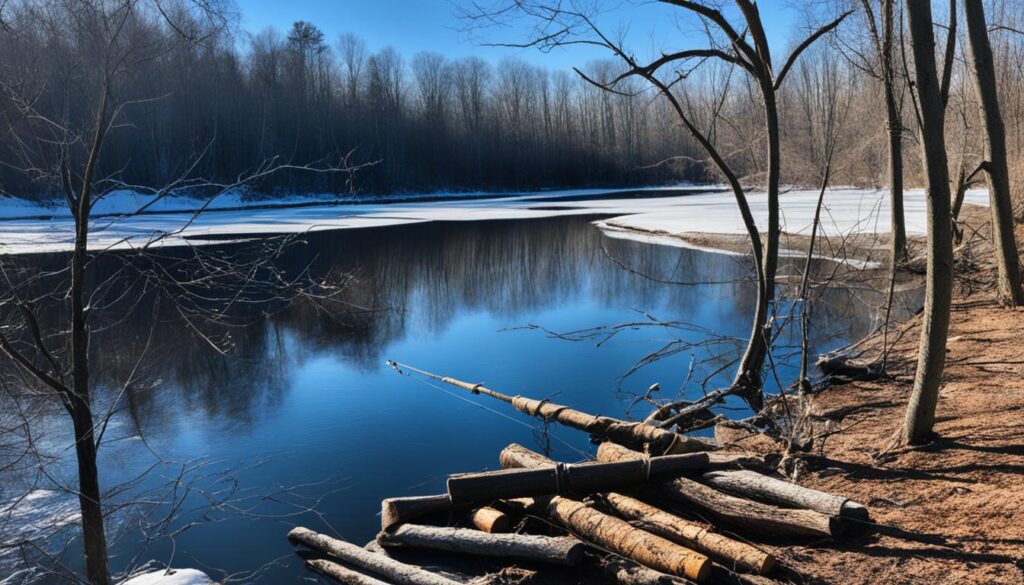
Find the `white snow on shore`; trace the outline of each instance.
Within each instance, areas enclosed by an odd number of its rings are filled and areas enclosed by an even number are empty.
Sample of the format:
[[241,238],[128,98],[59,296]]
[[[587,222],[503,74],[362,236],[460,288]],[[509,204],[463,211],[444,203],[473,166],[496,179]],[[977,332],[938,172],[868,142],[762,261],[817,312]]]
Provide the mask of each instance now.
[[161,570],[147,572],[133,577],[121,582],[120,585],[217,585],[208,576],[200,571],[193,569],[163,569]]
[[[90,246],[94,250],[113,248],[134,248],[155,242],[159,245],[201,244],[210,237],[241,239],[270,234],[299,234],[310,231],[388,226],[434,221],[469,221],[523,219],[573,215],[609,215],[597,225],[657,231],[669,234],[694,233],[739,234],[745,233],[732,194],[717,187],[648,188],[650,191],[677,189],[678,195],[668,196],[615,198],[615,194],[637,190],[577,190],[444,201],[326,205],[265,209],[249,209],[204,213],[195,218],[188,212],[152,214],[124,217],[102,217],[92,220]],[[880,233],[889,231],[887,191],[838,189],[827,192],[821,228],[824,234],[835,235],[852,232]],[[66,251],[72,248],[74,229],[69,215],[41,219],[0,219],[0,253],[9,254]],[[782,194],[783,229],[790,232],[805,232],[811,223],[818,192],[813,190],[796,190]],[[925,234],[925,200],[923,190],[908,190],[905,197],[908,234]],[[764,228],[767,215],[766,194],[755,192],[749,195],[750,205],[760,227]],[[988,204],[985,190],[968,192],[967,203]],[[608,193],[607,198],[579,200],[579,196],[593,196]]]
[[[694,233],[745,234],[745,229],[731,192],[690,196],[683,205],[670,209],[642,210],[636,213],[613,218],[598,224],[674,234]],[[888,190],[835,189],[826,191],[819,232],[831,236],[855,233],[887,233],[890,229],[891,219]],[[780,201],[782,230],[791,233],[810,233],[819,190],[794,190],[781,194]],[[922,189],[906,190],[904,199],[906,228],[909,235],[922,235],[927,233],[925,195]],[[766,229],[767,215],[767,195],[763,192],[755,192],[748,196],[751,211],[760,230]],[[987,189],[967,191],[965,203],[988,205]]]

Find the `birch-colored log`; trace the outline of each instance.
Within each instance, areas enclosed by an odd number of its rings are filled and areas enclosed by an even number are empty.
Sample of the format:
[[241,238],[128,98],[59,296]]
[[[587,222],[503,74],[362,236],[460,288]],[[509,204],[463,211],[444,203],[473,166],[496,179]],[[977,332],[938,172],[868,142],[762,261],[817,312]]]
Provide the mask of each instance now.
[[367,551],[363,548],[350,543],[323,535],[302,527],[295,527],[288,535],[288,539],[294,544],[301,544],[309,548],[334,557],[348,564],[376,574],[396,585],[461,585],[454,581],[414,566],[402,563],[383,555]]
[[[687,509],[698,508],[731,525],[763,535],[802,537],[833,537],[841,533],[842,525],[838,519],[811,510],[785,509],[725,494],[695,481],[684,478],[678,478],[671,481],[644,487],[642,492],[658,499],[665,500]],[[617,445],[605,443],[598,449],[598,460],[613,461],[641,457],[641,454]]]
[[472,555],[515,559],[568,566],[575,566],[582,562],[585,545],[577,539],[570,537],[555,537],[520,534],[491,534],[474,529],[404,524],[389,532],[383,532],[378,535],[378,543],[385,547],[401,547],[420,548]]

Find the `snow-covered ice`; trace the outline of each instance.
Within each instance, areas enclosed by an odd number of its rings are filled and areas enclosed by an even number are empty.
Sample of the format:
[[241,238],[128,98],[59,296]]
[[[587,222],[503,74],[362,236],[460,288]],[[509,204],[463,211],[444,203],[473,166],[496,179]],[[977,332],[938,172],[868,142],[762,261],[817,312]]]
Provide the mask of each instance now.
[[147,572],[133,577],[121,582],[120,585],[217,585],[208,576],[200,571],[193,569],[163,569],[161,570]]
[[[689,233],[740,234],[745,232],[731,192],[713,187],[677,187],[681,194],[669,196],[615,198],[615,193],[632,191],[577,190],[445,201],[319,205],[286,208],[233,210],[205,213],[195,217],[187,211],[122,217],[100,217],[92,220],[90,246],[93,250],[138,247],[158,239],[160,245],[202,244],[209,237],[241,239],[270,234],[299,234],[312,231],[377,227],[436,221],[466,221],[523,219],[575,215],[607,215],[599,224],[676,234]],[[829,236],[852,232],[879,233],[889,231],[888,192],[881,190],[833,189],[826,194],[821,230]],[[75,236],[70,216],[59,215],[46,219],[0,219],[0,253],[13,254],[70,250]],[[782,194],[781,203],[784,230],[795,233],[806,231],[812,222],[817,190],[795,190]],[[925,198],[922,189],[906,191],[905,203],[908,234],[925,234]],[[767,214],[766,194],[755,191],[748,196],[753,214],[763,229]],[[968,191],[967,203],[988,204],[985,190]],[[580,200],[579,195],[610,194],[607,198]]]
[[[731,192],[689,196],[683,204],[667,209],[663,206],[609,219],[602,223],[612,225],[673,234],[695,233],[742,234],[746,232]],[[832,189],[826,192],[819,230],[826,235],[840,235],[852,233],[887,233],[890,228],[889,190]],[[792,233],[809,233],[819,194],[819,190],[793,190],[780,195],[780,213],[783,230]],[[904,200],[906,228],[909,235],[926,235],[926,201],[923,189],[906,190]],[[765,230],[767,219],[767,195],[763,192],[753,192],[747,196],[752,213],[760,229]],[[967,191],[965,203],[988,205],[987,189]]]

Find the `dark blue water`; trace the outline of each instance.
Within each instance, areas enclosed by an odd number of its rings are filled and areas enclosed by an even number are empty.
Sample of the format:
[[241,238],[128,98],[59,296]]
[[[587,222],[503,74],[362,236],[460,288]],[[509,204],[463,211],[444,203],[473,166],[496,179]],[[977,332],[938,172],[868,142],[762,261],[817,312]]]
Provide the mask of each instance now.
[[[442,492],[446,474],[497,467],[498,452],[512,441],[550,450],[553,457],[575,462],[595,450],[582,432],[542,426],[503,404],[397,374],[384,363],[392,359],[510,393],[550,399],[591,412],[624,417],[633,398],[657,381],[664,399],[726,385],[734,372],[727,365],[737,357],[749,328],[754,294],[747,261],[735,257],[607,238],[582,217],[522,221],[426,224],[315,234],[290,261],[318,272],[343,271],[357,276],[344,297],[352,303],[375,311],[353,314],[301,304],[229,332],[235,342],[229,356],[221,356],[175,319],[166,317],[152,337],[147,319],[129,320],[105,338],[120,345],[119,359],[107,361],[99,380],[109,398],[134,365],[131,355],[149,338],[147,365],[130,391],[110,433],[116,440],[104,449],[102,474],[108,487],[139,474],[159,457],[167,461],[140,482],[139,490],[169,485],[183,462],[194,469],[182,475],[179,488],[191,483],[195,489],[172,527],[198,522],[173,538],[144,543],[132,523],[122,522],[115,566],[151,559],[208,570],[215,577],[251,570],[278,559],[252,580],[262,583],[294,583],[305,573],[284,535],[297,524],[362,543],[372,539],[379,525],[379,502],[384,497]],[[862,335],[870,324],[869,310],[854,295],[839,289],[827,293],[815,316],[815,350],[826,350]],[[561,333],[653,319],[679,322],[677,327],[636,326],[609,338],[557,339],[530,324]],[[786,385],[795,379],[794,336],[783,335],[777,347],[778,377]],[[680,351],[622,377],[649,352],[703,342],[699,347]],[[660,279],[706,284],[668,284],[638,275],[633,270]],[[630,414],[641,419],[650,408],[640,403]]]

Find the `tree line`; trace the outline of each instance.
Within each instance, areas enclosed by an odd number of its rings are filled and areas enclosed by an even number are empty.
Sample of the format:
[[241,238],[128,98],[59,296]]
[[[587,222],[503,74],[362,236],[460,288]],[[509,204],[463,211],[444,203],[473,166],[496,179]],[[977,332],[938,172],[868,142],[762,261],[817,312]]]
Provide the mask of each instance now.
[[[348,32],[331,41],[313,23],[297,21],[284,33],[272,28],[253,34],[240,31],[225,11],[212,21],[179,9],[172,26],[156,11],[138,10],[125,22],[134,42],[151,49],[143,58],[126,62],[119,82],[125,103],[119,115],[123,127],[105,144],[99,172],[124,186],[160,187],[188,174],[224,183],[273,161],[297,165],[335,164],[348,155],[352,163],[375,163],[353,177],[283,170],[248,185],[261,194],[431,192],[652,184],[676,181],[727,181],[696,140],[681,128],[671,105],[634,77],[619,80],[613,93],[599,89],[628,69],[615,57],[580,64],[580,71],[547,69],[510,57],[494,63],[475,57],[453,59],[428,51],[406,58],[390,46],[372,52],[361,38]],[[780,181],[817,186],[820,144],[814,142],[813,96],[806,73],[815,66],[832,68],[842,79],[851,121],[837,132],[835,182],[868,187],[889,186],[894,193],[925,183],[915,143],[918,123],[910,93],[909,37],[899,24],[905,18],[898,2],[857,2],[848,22],[806,52],[790,83],[779,87]],[[0,21],[0,110],[2,114],[0,192],[18,196],[54,196],[61,188],[48,179],[63,154],[34,138],[58,125],[84,126],[90,113],[84,103],[66,107],[63,91],[83,91],[89,73],[81,68],[102,50],[66,26],[32,27],[51,7],[29,2],[6,5]],[[705,126],[739,180],[758,185],[770,170],[756,154],[765,136],[755,125],[761,97],[755,81],[726,64],[707,62],[671,84],[673,95]],[[1016,184],[1024,178],[1024,83],[1024,36],[1017,33],[1024,9],[1001,0],[994,3],[992,42],[1011,155],[1010,174]],[[954,44],[944,94],[952,112],[946,123],[961,139],[950,144],[955,173],[968,177],[981,159],[981,137],[973,90],[965,73],[966,49]],[[900,223],[893,224],[894,255],[906,259],[906,239]],[[894,217],[902,216],[900,197],[894,199]]]
[[[330,43],[313,23],[295,22],[285,35],[272,28],[249,36],[222,22],[178,13],[173,27],[156,11],[134,10],[123,25],[139,47],[165,47],[125,62],[116,82],[125,102],[119,115],[123,127],[106,142],[98,172],[128,186],[164,186],[186,173],[224,182],[272,161],[297,165],[335,164],[347,156],[354,163],[373,163],[354,177],[283,171],[249,186],[261,193],[358,192],[374,194],[444,190],[500,190],[657,183],[706,179],[700,163],[674,156],[695,153],[687,140],[661,123],[665,116],[662,105],[633,96],[602,93],[571,72],[548,70],[511,57],[494,64],[477,57],[453,60],[434,52],[418,53],[408,60],[391,46],[372,52],[361,38],[347,33]],[[56,21],[54,27],[31,26],[53,8],[32,2],[8,5],[0,32],[0,84],[8,90],[0,93],[4,131],[0,138],[0,190],[16,196],[55,195],[60,187],[46,180],[63,154],[33,138],[52,131],[51,121],[82,127],[90,113],[84,105],[65,108],[64,91],[84,91],[84,66],[101,47],[90,46],[84,31]],[[614,74],[607,63],[595,62],[586,71],[599,79]],[[24,104],[26,85],[33,101]]]

